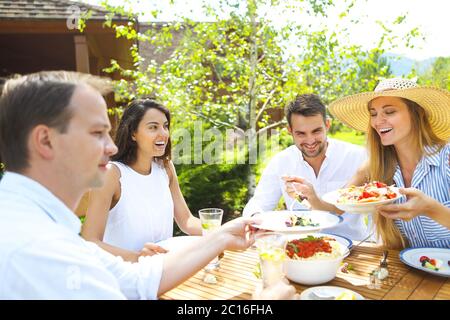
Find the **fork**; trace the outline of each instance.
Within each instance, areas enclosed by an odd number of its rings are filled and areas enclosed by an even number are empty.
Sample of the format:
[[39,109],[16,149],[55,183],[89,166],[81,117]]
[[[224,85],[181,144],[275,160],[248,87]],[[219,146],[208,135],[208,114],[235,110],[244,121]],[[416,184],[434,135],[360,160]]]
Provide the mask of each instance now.
[[376,231],[372,231],[367,237],[362,240],[357,244],[353,246],[349,249],[349,253],[350,252],[355,248],[359,246],[363,243],[367,241],[374,233]]
[[[306,199],[301,193],[301,192],[298,191],[293,182],[289,182],[290,186],[294,189],[295,193],[299,196],[302,201]],[[304,205],[298,199],[298,197],[296,197],[292,202],[289,208],[289,211],[293,212],[293,208],[296,202],[297,202],[302,205]],[[307,209],[300,209],[302,210],[297,210],[300,211],[310,211]]]
[[359,246],[363,243],[367,241],[375,232],[375,230],[373,230],[367,237],[360,241],[359,242],[358,244],[354,245],[345,252],[343,256],[345,258],[347,258],[355,248]]

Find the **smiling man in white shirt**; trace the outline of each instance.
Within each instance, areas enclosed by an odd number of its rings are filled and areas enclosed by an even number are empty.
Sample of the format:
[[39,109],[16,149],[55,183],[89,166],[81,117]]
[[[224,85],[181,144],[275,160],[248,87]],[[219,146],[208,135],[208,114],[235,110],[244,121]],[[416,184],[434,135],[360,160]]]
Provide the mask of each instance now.
[[102,79],[90,75],[71,72],[56,71],[36,73],[7,81],[0,99],[0,154],[7,170],[0,183],[0,299],[154,299],[189,278],[224,250],[238,250],[247,248],[254,241],[249,232],[250,219],[239,219],[228,222],[215,232],[187,245],[183,251],[145,257],[141,257],[138,263],[125,262],[79,236],[81,224],[79,218],[73,212],[82,196],[88,189],[102,185],[109,157],[118,150],[109,136],[110,125],[105,101],[101,95],[107,91]]
[[[327,132],[330,126],[330,120],[326,115],[326,108],[317,95],[311,94],[304,94],[299,96],[286,107],[286,116],[288,123],[288,130],[294,139],[294,144],[274,156],[269,162],[262,175],[254,195],[244,208],[243,215],[249,217],[259,212],[274,210],[283,195],[286,206],[295,210],[307,209],[306,205],[300,204],[287,194],[285,180],[294,181],[293,177],[301,177],[305,184],[311,185],[319,196],[331,191],[344,187],[357,170],[366,159],[366,153],[364,148],[345,142],[333,139],[327,137]],[[368,234],[368,229],[362,215],[343,213],[343,222],[336,227],[328,229],[326,231],[356,240],[363,240]]]

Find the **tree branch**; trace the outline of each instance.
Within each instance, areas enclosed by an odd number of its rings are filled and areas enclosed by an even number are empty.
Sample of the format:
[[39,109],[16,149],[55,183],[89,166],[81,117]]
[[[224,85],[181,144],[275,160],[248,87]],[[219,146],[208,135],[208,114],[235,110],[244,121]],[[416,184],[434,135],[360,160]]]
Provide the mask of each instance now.
[[262,61],[263,61],[264,57],[265,57],[265,53],[262,53],[261,57],[256,61],[259,63]]
[[258,113],[255,119],[256,123],[262,115],[268,104],[270,100],[273,96],[274,92],[275,94],[276,89],[273,89],[269,94],[269,95],[265,102]]
[[284,119],[282,120],[281,120],[275,123],[269,125],[265,127],[260,129],[261,130],[258,130],[257,134],[260,134],[270,129],[278,126],[284,124],[286,124],[286,120]]
[[216,126],[224,126],[232,128],[240,132],[244,133],[244,130],[234,125],[220,121],[221,120],[213,120],[207,116],[203,114],[192,110],[187,110],[186,108],[182,108],[187,112],[193,114],[202,118],[205,119],[211,123]]
[[213,70],[213,71],[216,75],[218,79],[221,83],[225,83],[224,82],[222,78],[217,70],[215,66],[212,62],[209,62],[209,64]]
[[248,109],[250,130],[251,129],[256,131],[256,124],[257,122],[255,118],[256,110],[256,78],[258,59],[257,54],[258,50],[257,37],[256,6],[255,1],[251,1],[247,3],[248,7],[247,9],[250,16],[251,29],[250,40],[250,61],[249,59],[250,67],[250,74],[248,86],[249,88],[248,94],[249,98]]

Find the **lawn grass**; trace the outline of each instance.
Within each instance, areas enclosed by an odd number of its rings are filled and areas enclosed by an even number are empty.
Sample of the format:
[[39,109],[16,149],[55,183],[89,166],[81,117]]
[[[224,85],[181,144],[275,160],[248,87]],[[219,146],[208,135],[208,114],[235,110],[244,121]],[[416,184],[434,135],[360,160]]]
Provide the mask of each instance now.
[[330,134],[329,137],[348,142],[354,144],[362,146],[365,146],[366,141],[366,137],[362,134],[358,134],[357,132],[352,130],[353,131],[343,131],[337,132],[334,134]]

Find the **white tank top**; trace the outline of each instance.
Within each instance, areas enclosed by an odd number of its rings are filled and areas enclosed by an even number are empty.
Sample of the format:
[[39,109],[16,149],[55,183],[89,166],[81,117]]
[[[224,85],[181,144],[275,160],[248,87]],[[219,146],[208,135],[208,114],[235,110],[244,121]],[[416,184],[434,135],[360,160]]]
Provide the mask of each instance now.
[[169,185],[169,178],[164,167],[156,162],[152,162],[151,172],[148,176],[140,174],[128,166],[122,163],[113,161],[112,163],[118,167],[121,175],[120,179],[121,193],[119,201],[109,212],[104,235],[103,241],[109,244],[122,248],[135,251],[141,250],[146,242],[157,242],[172,237],[173,233],[174,206]]

